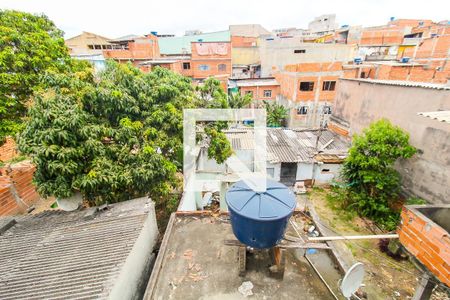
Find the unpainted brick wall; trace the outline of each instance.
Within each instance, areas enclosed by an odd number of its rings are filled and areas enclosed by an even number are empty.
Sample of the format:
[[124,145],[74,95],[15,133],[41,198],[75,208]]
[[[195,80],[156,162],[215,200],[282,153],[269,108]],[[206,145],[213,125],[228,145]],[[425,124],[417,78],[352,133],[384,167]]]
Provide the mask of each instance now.
[[406,207],[403,207],[401,215],[402,222],[398,232],[400,240],[403,246],[434,274],[438,279],[448,286],[450,285],[450,238],[447,231],[433,222],[427,219],[423,219],[422,215]]
[[33,175],[36,167],[29,162],[25,161],[20,163],[0,168],[0,216],[13,215],[24,212],[36,201],[40,198],[32,182]]
[[9,137],[7,137],[5,143],[1,146],[0,147],[0,161],[7,161],[15,157],[18,153],[16,149],[16,145],[13,139]]

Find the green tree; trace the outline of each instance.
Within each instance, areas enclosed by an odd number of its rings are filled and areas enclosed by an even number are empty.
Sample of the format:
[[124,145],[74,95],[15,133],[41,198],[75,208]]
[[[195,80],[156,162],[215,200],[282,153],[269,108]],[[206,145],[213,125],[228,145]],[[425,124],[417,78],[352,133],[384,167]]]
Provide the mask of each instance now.
[[237,109],[240,108],[244,108],[246,107],[251,103],[253,99],[251,94],[247,94],[243,95],[239,92],[235,92],[237,93],[231,93],[228,97],[228,107]]
[[46,73],[65,72],[71,68],[71,60],[64,42],[63,34],[45,15],[35,15],[18,11],[0,10],[0,145],[8,135],[13,136],[23,128],[22,118],[25,116],[30,97],[37,88],[42,87],[42,78]]
[[267,101],[263,101],[266,109],[267,115],[267,126],[270,127],[282,127],[288,115],[288,109],[281,105],[276,103],[272,103]]
[[198,93],[200,102],[198,105],[199,107],[210,108],[228,108],[228,99],[227,95],[221,86],[220,81],[212,77],[208,77],[202,84],[198,85],[196,89]]
[[[68,197],[78,190],[93,204],[121,201],[144,195],[150,195],[159,204],[166,199],[173,199],[169,195],[178,185],[176,173],[182,169],[182,128],[183,108],[193,108],[198,102],[198,98],[189,79],[162,68],[158,68],[147,74],[132,66],[108,62],[105,70],[94,79],[89,70],[82,70],[69,74],[54,74],[45,79],[49,88],[36,94],[34,104],[30,109],[27,124],[19,139],[19,147],[22,152],[31,156],[37,168],[34,178],[40,193],[44,196]],[[220,143],[220,136],[216,135],[214,144]],[[225,158],[214,149],[220,160]]]
[[362,135],[355,135],[348,156],[343,165],[342,176],[348,183],[348,193],[345,206],[354,209],[362,215],[370,217],[382,224],[386,225],[391,228],[395,226],[398,215],[393,206],[398,199],[398,195],[400,188],[400,176],[393,166],[397,159],[405,159],[409,158],[415,154],[416,149],[409,144],[409,135],[397,126],[392,125],[386,118],[373,123],[363,131]]

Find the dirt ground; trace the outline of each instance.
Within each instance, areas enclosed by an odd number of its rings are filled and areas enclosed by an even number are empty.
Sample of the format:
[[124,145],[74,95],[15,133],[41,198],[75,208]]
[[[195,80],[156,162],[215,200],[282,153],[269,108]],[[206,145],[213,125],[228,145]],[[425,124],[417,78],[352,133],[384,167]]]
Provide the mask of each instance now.
[[[355,261],[362,262],[366,268],[365,287],[362,289],[367,293],[368,299],[411,299],[418,281],[419,272],[411,262],[407,260],[396,260],[379,250],[378,244],[378,240],[352,240],[352,241],[338,242],[348,249],[348,255],[353,257]],[[357,235],[374,234],[371,224],[368,221],[343,211],[334,209],[326,199],[327,189],[314,189],[308,193],[308,197],[320,218],[322,223],[341,235]]]

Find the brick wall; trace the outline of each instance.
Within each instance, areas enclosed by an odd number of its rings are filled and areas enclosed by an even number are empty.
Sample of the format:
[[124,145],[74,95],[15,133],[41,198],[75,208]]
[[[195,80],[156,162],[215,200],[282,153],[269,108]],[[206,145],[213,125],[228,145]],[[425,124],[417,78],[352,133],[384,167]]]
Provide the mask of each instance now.
[[7,161],[15,157],[18,153],[16,149],[16,145],[13,139],[9,137],[5,140],[7,141],[0,147],[0,161]]
[[403,31],[398,29],[381,29],[379,30],[366,30],[362,32],[360,41],[360,45],[368,46],[373,45],[373,46],[388,45],[400,45],[403,41]]
[[448,286],[450,286],[450,238],[447,231],[412,208],[403,207],[401,215],[402,220],[401,225],[398,231],[400,241],[407,250],[412,254],[436,276],[437,278]]
[[[338,81],[337,83],[338,78],[344,75],[343,67],[341,62],[328,62],[324,63],[305,63],[289,65],[286,65],[283,71],[275,73],[275,78],[280,84],[280,94],[293,101],[314,101],[317,91],[318,93],[318,101],[333,101],[337,87]],[[300,86],[301,82],[314,82],[313,91],[301,91]],[[330,91],[322,89],[324,81],[335,81],[335,89]]]
[[12,215],[25,212],[32,204],[40,198],[40,197],[32,183],[32,180],[35,168],[30,162],[25,161],[20,163],[0,168],[0,216],[8,215]]

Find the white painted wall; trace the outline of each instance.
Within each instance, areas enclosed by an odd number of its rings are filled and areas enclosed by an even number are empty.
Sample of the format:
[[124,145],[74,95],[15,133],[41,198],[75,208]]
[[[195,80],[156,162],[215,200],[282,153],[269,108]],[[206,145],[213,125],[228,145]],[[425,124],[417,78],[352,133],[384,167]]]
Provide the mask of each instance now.
[[[330,182],[337,177],[338,177],[342,166],[342,164],[323,164],[319,165],[316,165],[316,171],[315,175],[316,179],[316,183],[328,183]],[[330,171],[325,171],[328,170]]]
[[[280,179],[281,163],[274,163],[276,164],[271,163],[267,163],[266,167],[268,175],[268,177],[276,181],[279,181]],[[270,176],[271,170],[273,170],[273,176]]]
[[312,163],[298,163],[297,168],[296,180],[299,181],[303,180],[312,179],[313,165]]

